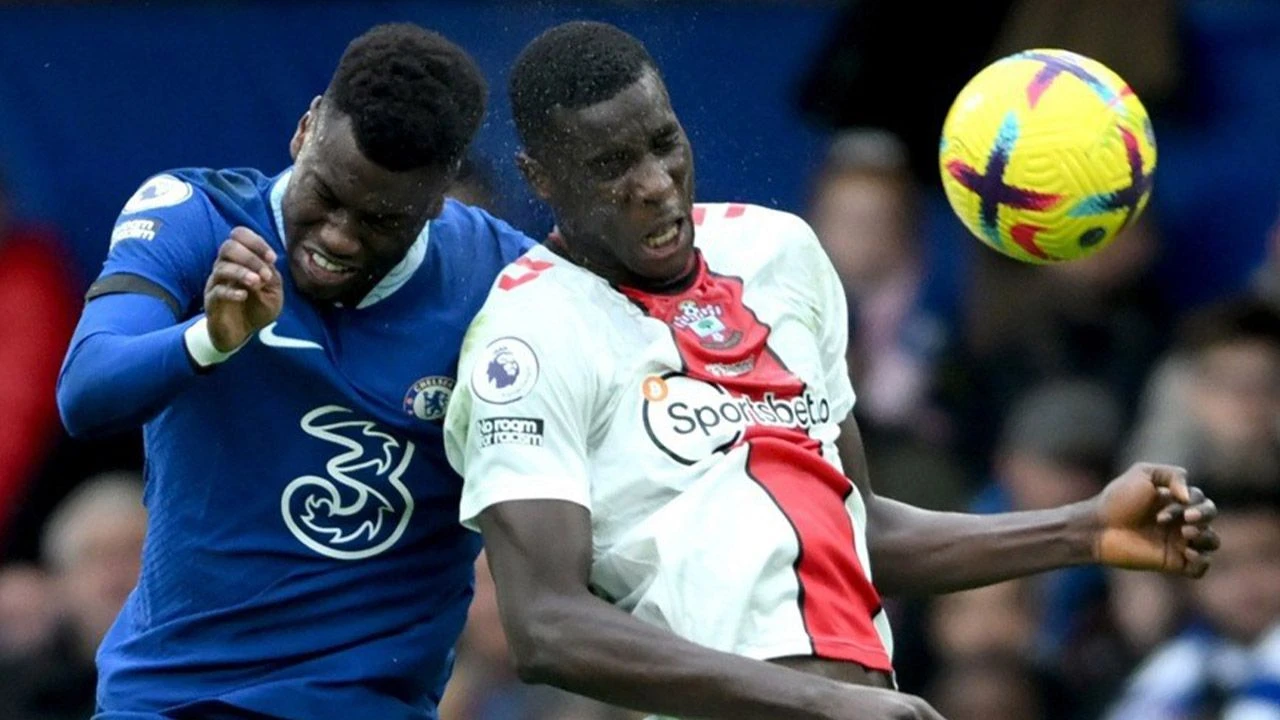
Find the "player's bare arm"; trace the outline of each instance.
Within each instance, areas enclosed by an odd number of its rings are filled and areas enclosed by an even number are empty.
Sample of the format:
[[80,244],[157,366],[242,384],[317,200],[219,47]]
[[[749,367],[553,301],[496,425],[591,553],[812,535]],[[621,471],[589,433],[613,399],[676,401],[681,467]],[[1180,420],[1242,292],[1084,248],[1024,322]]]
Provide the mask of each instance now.
[[592,594],[588,585],[592,544],[590,512],[575,503],[551,500],[501,502],[486,509],[478,518],[497,591],[502,620],[520,677],[527,682],[545,683],[606,702],[650,713],[674,716],[735,719],[812,718],[862,720],[941,720],[941,716],[918,697],[876,688],[852,686],[768,663],[706,649],[637,619]]
[[238,349],[255,333],[279,317],[283,304],[281,274],[273,268],[277,254],[261,236],[245,227],[235,227],[219,248],[217,259],[206,284],[204,299],[209,334],[215,348],[223,353]]
[[1211,526],[1217,510],[1200,489],[1188,485],[1183,469],[1161,465],[1138,464],[1111,482],[1098,496],[1082,502],[1048,510],[982,515],[929,511],[875,495],[866,470],[865,453],[856,423],[851,417],[841,425],[840,454],[846,471],[864,496],[869,511],[868,538],[877,587],[885,594],[928,594],[972,588],[1053,569],[1096,562],[1115,567],[1159,571],[1200,578],[1208,569],[1211,554],[1220,543]]

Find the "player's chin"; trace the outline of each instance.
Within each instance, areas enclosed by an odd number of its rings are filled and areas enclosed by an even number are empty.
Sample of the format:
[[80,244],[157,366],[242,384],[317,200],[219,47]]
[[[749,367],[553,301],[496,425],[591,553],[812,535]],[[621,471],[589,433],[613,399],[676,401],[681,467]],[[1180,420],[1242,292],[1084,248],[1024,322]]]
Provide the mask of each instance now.
[[660,260],[650,260],[642,259],[632,264],[632,273],[652,283],[661,284],[672,282],[680,279],[688,275],[694,262],[693,252],[690,248],[687,252],[681,252]]

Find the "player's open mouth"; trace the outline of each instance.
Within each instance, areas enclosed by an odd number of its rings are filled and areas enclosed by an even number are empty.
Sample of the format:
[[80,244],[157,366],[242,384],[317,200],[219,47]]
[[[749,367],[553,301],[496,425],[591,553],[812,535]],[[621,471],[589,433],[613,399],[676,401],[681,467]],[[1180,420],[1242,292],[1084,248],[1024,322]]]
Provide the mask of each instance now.
[[311,262],[320,269],[328,273],[343,274],[350,274],[356,272],[356,268],[348,266],[325,255],[315,250],[308,250],[307,255]]
[[683,254],[691,244],[692,238],[691,227],[685,218],[681,217],[660,225],[656,229],[641,238],[641,253],[645,258],[647,262],[664,264],[673,260]]
[[643,240],[644,245],[651,250],[661,250],[678,242],[679,238],[682,221],[677,220],[665,228],[647,236]]

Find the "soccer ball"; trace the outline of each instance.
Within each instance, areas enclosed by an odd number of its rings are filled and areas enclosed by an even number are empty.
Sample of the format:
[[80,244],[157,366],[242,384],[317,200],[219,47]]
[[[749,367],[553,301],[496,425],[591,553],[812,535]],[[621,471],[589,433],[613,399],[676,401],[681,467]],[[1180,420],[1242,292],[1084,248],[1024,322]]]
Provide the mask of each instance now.
[[1006,255],[1025,262],[1043,264],[1077,259],[1106,248],[1120,230],[1139,217],[1150,195],[1156,162],[1155,137],[1147,112],[1132,90],[1117,74],[1099,62],[1066,50],[1034,49],[1008,56],[987,66],[967,83],[955,100],[944,122],[939,155],[942,182],[950,205],[964,225],[985,244]]

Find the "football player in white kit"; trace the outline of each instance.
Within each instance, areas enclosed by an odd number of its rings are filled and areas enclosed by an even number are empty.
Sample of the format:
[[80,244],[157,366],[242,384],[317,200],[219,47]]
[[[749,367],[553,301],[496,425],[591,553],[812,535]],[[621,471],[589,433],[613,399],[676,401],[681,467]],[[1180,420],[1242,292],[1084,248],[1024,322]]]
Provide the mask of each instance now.
[[1088,502],[1047,511],[988,516],[934,513],[875,496],[868,482],[845,362],[847,310],[840,282],[807,224],[794,215],[744,204],[693,205],[692,151],[651,57],[637,40],[608,24],[576,22],[549,29],[522,52],[511,77],[512,112],[524,147],[517,161],[534,190],[556,212],[557,232],[502,273],[468,335],[445,428],[448,457],[465,479],[460,519],[483,534],[520,677],[661,715],[733,718],[842,718],[876,720],[941,717],[922,700],[892,690],[892,639],[878,593],[934,593],[973,587],[1068,565],[1092,562],[1199,576],[1218,542],[1209,526],[1215,509],[1176,467],[1136,466]]

